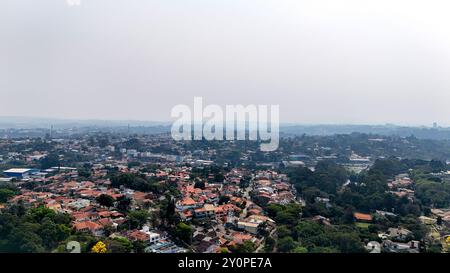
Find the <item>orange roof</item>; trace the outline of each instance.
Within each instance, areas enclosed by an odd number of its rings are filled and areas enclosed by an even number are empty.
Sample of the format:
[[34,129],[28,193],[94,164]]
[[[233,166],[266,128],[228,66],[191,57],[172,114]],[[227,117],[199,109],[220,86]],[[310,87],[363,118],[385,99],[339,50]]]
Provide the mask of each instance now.
[[124,195],[122,194],[111,194],[110,196],[115,200],[116,200]]
[[111,216],[112,212],[108,211],[100,211],[102,212],[98,212],[98,215],[102,217],[107,217]]
[[222,207],[216,207],[215,210],[216,213],[223,213],[224,212],[224,208]]
[[113,211],[111,214],[112,217],[119,217],[123,216],[123,214],[116,211]]
[[369,214],[365,214],[356,212],[355,211],[354,216],[357,220],[372,221],[372,216]]
[[72,215],[73,218],[78,219],[88,219],[91,215],[89,213],[85,212],[73,212]]
[[112,225],[112,222],[110,218],[103,218],[97,221],[100,225],[104,226],[111,225]]
[[231,201],[236,202],[238,203],[243,201],[243,199],[239,197],[233,197],[235,196],[231,197]]
[[196,204],[196,201],[191,198],[186,198],[182,200],[181,204],[184,205],[192,205]]
[[146,199],[148,194],[143,192],[136,191],[135,193],[134,191],[133,198],[136,199]]
[[193,214],[191,211],[187,210],[182,213],[187,217],[194,215]]
[[74,228],[77,230],[81,230],[88,229],[91,231],[99,230],[102,229],[102,226],[94,222],[88,221],[84,222],[82,222],[76,223],[74,224]]
[[248,209],[248,214],[253,215],[257,215],[261,214],[261,210],[255,209],[250,209],[249,211]]
[[233,234],[233,242],[237,244],[241,244],[245,242],[246,241],[251,240],[253,237],[251,235],[242,233],[241,232],[237,232]]
[[145,233],[138,230],[136,230],[129,233],[129,237],[134,240],[146,241],[150,239],[149,235]]

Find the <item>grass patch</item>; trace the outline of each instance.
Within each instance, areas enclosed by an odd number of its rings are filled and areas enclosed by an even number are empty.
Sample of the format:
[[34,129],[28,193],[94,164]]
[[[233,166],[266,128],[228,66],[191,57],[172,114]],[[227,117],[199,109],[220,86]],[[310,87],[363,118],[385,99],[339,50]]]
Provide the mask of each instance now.
[[356,222],[358,223],[355,223],[356,226],[360,228],[366,229],[368,228],[370,224],[368,223]]

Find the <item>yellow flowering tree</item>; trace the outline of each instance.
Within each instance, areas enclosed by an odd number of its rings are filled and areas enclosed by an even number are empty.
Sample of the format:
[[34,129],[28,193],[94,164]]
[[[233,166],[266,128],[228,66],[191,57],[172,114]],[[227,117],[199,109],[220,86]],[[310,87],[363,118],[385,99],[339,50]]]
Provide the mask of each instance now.
[[101,241],[97,242],[92,248],[91,251],[94,253],[106,253],[107,251],[106,244]]

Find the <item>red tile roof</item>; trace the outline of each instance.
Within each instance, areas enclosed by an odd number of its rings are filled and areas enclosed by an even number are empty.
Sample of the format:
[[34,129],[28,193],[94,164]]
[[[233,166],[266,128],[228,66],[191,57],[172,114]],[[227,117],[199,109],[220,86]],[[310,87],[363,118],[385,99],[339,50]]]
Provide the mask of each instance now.
[[354,214],[355,219],[359,220],[368,221],[372,221],[373,218],[372,217],[370,214],[367,214],[356,212]]
[[88,221],[84,222],[82,222],[76,223],[74,224],[74,228],[77,230],[83,230],[87,229],[91,231],[101,230],[103,227],[100,225],[94,222]]

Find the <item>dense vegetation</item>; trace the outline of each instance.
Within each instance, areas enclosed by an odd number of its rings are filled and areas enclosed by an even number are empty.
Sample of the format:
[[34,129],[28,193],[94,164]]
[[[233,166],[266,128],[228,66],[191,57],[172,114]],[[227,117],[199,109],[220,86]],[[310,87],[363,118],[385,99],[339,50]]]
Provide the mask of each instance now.
[[163,187],[158,181],[149,179],[142,175],[138,175],[130,173],[121,173],[119,174],[111,174],[111,185],[114,187],[119,188],[120,186],[124,186],[128,188],[140,191],[147,192],[155,192],[155,193],[163,191]]
[[8,211],[0,213],[0,252],[27,252],[31,253],[42,252],[51,252],[57,247],[59,243],[67,239],[71,233],[71,219],[69,215],[65,214],[56,213],[52,210],[43,207],[39,207],[26,210],[21,204],[10,207]]
[[[297,205],[293,204],[283,206],[272,204],[267,207],[268,214],[277,222],[277,238],[276,242],[269,241],[267,251],[296,252],[365,252],[361,242],[380,241],[377,233],[391,227],[401,226],[408,229],[413,233],[411,239],[422,240],[427,232],[427,228],[418,220],[418,216],[428,214],[431,207],[447,207],[450,203],[450,183],[433,178],[433,173],[447,170],[446,164],[435,160],[430,161],[416,160],[401,160],[396,158],[378,159],[370,169],[359,174],[349,173],[341,166],[331,161],[322,161],[317,164],[314,172],[305,167],[285,169],[298,193],[306,202],[306,207],[301,208]],[[388,191],[387,180],[401,173],[408,173],[417,180],[415,197],[413,202],[406,197],[397,197]],[[370,224],[355,223],[353,212],[359,212],[372,213],[376,210],[395,212],[395,217],[376,216]],[[323,218],[312,220],[315,215]],[[320,223],[324,219],[326,223]]]

